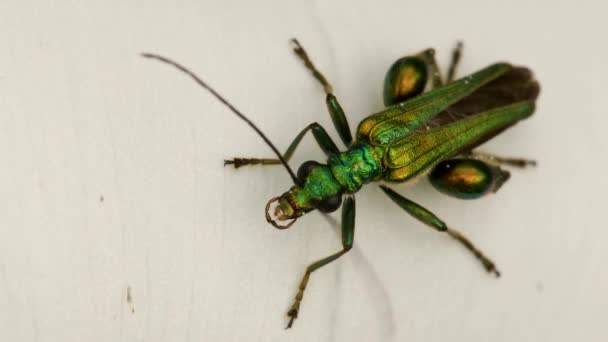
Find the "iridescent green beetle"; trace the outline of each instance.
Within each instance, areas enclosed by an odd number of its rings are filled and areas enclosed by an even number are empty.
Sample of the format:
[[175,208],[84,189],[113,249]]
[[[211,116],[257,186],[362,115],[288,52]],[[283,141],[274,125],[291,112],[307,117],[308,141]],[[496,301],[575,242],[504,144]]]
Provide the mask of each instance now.
[[[535,162],[522,159],[502,158],[473,151],[476,147],[518,122],[532,115],[540,88],[529,69],[504,63],[493,64],[461,79],[453,81],[462,48],[460,42],[454,51],[447,78],[443,81],[432,49],[396,60],[386,75],[383,94],[386,108],[364,119],[359,125],[353,140],[346,117],[327,79],[317,70],[300,44],[294,39],[294,51],[324,88],[328,110],[335,127],[347,149],[341,152],[323,127],[315,122],[303,129],[295,138],[284,154],[280,154],[267,137],[244,115],[207,84],[186,68],[166,58],[152,54],[142,55],[171,64],[189,75],[200,85],[205,88],[254,129],[271,148],[278,159],[236,158],[225,161],[225,165],[283,165],[295,184],[281,195],[271,199],[266,206],[266,220],[278,229],[288,228],[301,216],[315,209],[325,213],[332,212],[342,206],[342,250],[308,265],[293,303],[287,314],[289,318],[287,328],[291,327],[299,312],[301,302],[311,273],[337,259],[352,248],[354,239],[355,203],[354,194],[364,185],[372,182],[403,183],[428,174],[432,185],[443,193],[462,199],[473,199],[498,190],[509,177],[509,173],[502,169],[501,165],[522,167]],[[471,243],[462,233],[449,227],[429,210],[397,193],[385,185],[379,185],[389,198],[411,215],[425,224],[456,239],[474,255],[491,274],[500,275],[493,262]],[[327,157],[326,164],[310,161],[303,163],[295,174],[287,164],[304,135],[310,131]]]

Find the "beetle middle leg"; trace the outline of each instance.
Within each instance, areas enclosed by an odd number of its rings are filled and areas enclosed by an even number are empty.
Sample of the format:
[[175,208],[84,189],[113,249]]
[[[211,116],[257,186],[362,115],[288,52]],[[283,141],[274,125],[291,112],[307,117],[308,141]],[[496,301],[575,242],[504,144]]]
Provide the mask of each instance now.
[[306,67],[306,68],[310,70],[315,78],[323,87],[324,91],[326,94],[326,104],[333,123],[341,139],[347,147],[352,143],[352,137],[348,122],[343,110],[336,97],[333,93],[333,86],[328,82],[326,78],[315,66],[305,50],[295,37],[291,40],[294,45],[293,51],[302,61]]
[[493,261],[486,256],[468,239],[460,232],[447,226],[447,225],[430,211],[416,203],[400,195],[393,190],[385,186],[380,186],[381,189],[399,206],[415,218],[427,225],[441,232],[445,232],[453,238],[458,241],[474,255],[481,263],[488,273],[492,273],[497,277],[501,276]]
[[354,240],[355,216],[355,200],[353,196],[350,196],[345,199],[342,210],[342,234],[341,232],[343,249],[341,251],[319,260],[311,264],[307,267],[304,275],[301,280],[298,290],[293,303],[287,314],[289,321],[286,329],[291,328],[294,321],[298,316],[301,302],[311,274],[315,271],[339,258],[341,256],[346,253],[352,248]]
[[[347,119],[341,106],[333,93],[333,88],[322,73],[315,67],[307,53],[296,38],[291,40],[294,45],[294,53],[302,60],[304,64],[312,73],[315,78],[323,87],[326,97],[326,104],[333,123],[342,141],[347,147],[352,143],[352,136]],[[316,123],[313,123],[297,135],[283,156],[286,161],[290,159],[301,140],[306,132],[311,129],[316,140],[326,154],[330,151],[337,151],[337,147],[327,133],[324,128]],[[280,165],[279,159],[261,158],[233,158],[224,161],[224,165],[232,165],[236,168],[247,165]]]

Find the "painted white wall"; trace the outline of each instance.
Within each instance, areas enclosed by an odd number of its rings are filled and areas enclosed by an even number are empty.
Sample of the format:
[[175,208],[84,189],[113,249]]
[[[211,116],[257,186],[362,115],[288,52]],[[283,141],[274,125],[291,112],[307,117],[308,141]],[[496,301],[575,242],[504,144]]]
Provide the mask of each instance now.
[[[608,231],[604,220],[608,147],[605,84],[608,69],[606,7],[602,2],[513,1],[492,3],[485,1],[255,1],[4,1],[0,2],[0,322],[0,341],[461,341],[606,341],[608,309]],[[289,50],[288,38],[298,37],[333,84],[352,125],[381,107],[381,87],[385,71],[396,58],[434,46],[444,70],[454,43],[461,38],[466,44],[459,74],[469,73],[498,60],[531,66],[543,86],[536,115],[483,146],[485,151],[539,159],[538,168],[512,171],[512,178],[497,195],[477,201],[460,201],[438,194],[425,182],[398,191],[428,207],[453,226],[463,230],[496,260],[504,276],[499,281],[486,274],[465,250],[445,236],[425,228],[394,206],[376,187],[368,186],[357,195],[356,247],[352,253],[313,276],[294,330],[284,331],[285,314],[306,264],[339,249],[337,234],[320,214],[309,214],[288,231],[276,231],[265,222],[262,211],[267,200],[289,188],[289,178],[279,167],[238,170],[221,167],[224,156],[271,156],[270,151],[253,132],[213,98],[175,70],[137,55],[145,51],[162,53],[187,64],[249,115],[281,149],[309,122],[318,121],[337,138],[325,109],[323,92]],[[309,137],[293,159],[293,167],[308,159],[324,159]]]

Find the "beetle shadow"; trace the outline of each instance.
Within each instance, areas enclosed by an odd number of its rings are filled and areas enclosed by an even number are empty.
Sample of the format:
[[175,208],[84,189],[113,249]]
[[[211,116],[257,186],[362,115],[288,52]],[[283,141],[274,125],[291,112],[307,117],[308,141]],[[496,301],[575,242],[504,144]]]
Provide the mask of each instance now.
[[[366,289],[368,287],[370,296],[379,299],[371,301],[375,304],[376,317],[381,318],[380,321],[387,323],[383,333],[383,341],[395,335],[396,328],[393,308],[390,301],[388,294],[379,277],[376,271],[367,258],[362,252],[360,248],[355,245],[347,255],[354,257],[354,263],[361,266],[356,272],[361,273]],[[335,333],[336,321],[338,317],[337,309],[339,304],[332,307],[331,322],[330,341],[335,340]],[[341,231],[339,222],[333,217],[327,214],[322,215],[332,227],[339,239]],[[336,281],[336,287],[341,283],[341,269],[337,268],[335,275]],[[338,289],[336,288],[336,293],[339,293]]]

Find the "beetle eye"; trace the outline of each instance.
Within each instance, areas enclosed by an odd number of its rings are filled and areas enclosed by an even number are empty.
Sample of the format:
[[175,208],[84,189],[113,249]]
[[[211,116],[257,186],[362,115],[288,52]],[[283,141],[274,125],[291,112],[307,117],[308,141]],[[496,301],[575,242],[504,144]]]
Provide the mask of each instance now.
[[334,211],[338,209],[340,206],[342,202],[342,196],[341,194],[337,194],[333,196],[326,199],[318,204],[317,209],[325,213],[329,213]]
[[314,168],[320,165],[318,162],[314,161],[305,161],[299,168],[297,172],[297,177],[301,182],[305,181],[307,177]]

